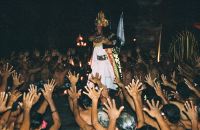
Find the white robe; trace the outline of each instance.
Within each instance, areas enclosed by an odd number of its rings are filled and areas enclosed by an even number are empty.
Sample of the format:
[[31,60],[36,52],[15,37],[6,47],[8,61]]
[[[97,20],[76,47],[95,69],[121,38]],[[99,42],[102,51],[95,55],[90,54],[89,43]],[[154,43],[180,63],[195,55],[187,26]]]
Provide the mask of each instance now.
[[[113,68],[108,58],[107,52],[103,49],[103,45],[99,45],[94,47],[93,53],[91,61],[91,65],[92,73],[94,76],[97,72],[101,76],[101,80],[102,84],[106,86],[107,88],[111,89],[116,90],[117,86],[114,82],[115,76]],[[97,56],[102,56],[105,55],[107,56],[107,59],[105,60],[99,60],[98,61]],[[89,78],[91,76],[90,74]]]

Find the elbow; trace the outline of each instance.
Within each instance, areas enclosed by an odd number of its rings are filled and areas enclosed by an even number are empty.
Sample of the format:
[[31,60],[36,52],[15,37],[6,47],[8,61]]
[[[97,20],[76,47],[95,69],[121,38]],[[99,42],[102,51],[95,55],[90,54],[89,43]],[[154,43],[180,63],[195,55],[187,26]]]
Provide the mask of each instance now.
[[61,122],[59,120],[58,122],[54,124],[57,129],[59,129],[61,126]]
[[61,122],[59,120],[59,124],[58,122],[57,126],[59,129],[61,126]]

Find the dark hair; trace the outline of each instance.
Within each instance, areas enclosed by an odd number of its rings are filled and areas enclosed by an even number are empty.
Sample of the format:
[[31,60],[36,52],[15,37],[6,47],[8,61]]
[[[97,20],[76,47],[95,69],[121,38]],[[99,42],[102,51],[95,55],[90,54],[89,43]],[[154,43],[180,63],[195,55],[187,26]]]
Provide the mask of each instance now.
[[194,77],[193,81],[196,85],[197,83],[198,88],[200,88],[200,75],[198,75]]
[[198,117],[200,117],[200,99],[197,99],[195,104],[197,107]]
[[134,130],[136,127],[136,122],[134,117],[128,113],[127,112],[123,112],[123,114],[122,112],[117,120],[117,126],[119,129],[120,130]]
[[91,107],[92,106],[92,102],[90,98],[86,95],[85,94],[81,94],[81,95],[78,100],[78,104],[81,108],[86,109],[88,108],[86,107]]
[[145,125],[140,128],[135,129],[137,130],[158,130],[150,125]]
[[167,118],[169,122],[174,123],[178,123],[178,122],[180,119],[180,111],[178,107],[176,105],[172,104],[167,104],[162,107],[161,112],[163,112],[166,117]]
[[36,129],[40,127],[42,123],[43,119],[43,115],[39,113],[35,112],[31,117],[31,127],[32,129]]
[[192,92],[184,82],[181,82],[177,84],[176,89],[181,98],[184,100],[188,99],[192,94]]

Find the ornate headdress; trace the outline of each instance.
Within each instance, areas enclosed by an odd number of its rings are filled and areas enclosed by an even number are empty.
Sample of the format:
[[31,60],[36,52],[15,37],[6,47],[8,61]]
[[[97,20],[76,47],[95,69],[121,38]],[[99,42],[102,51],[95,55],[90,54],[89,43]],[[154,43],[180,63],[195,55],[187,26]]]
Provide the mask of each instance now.
[[98,26],[107,27],[109,24],[108,20],[106,19],[104,14],[103,11],[100,11],[98,14],[98,15],[95,21],[95,25]]

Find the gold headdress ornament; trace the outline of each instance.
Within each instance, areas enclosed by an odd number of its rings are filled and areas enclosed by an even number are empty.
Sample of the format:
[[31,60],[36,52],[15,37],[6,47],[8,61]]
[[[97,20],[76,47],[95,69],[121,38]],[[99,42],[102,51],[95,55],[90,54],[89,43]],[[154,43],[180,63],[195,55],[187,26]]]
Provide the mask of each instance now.
[[106,19],[104,14],[103,11],[100,11],[98,14],[98,15],[95,21],[95,25],[98,26],[107,27],[109,24],[108,20]]

